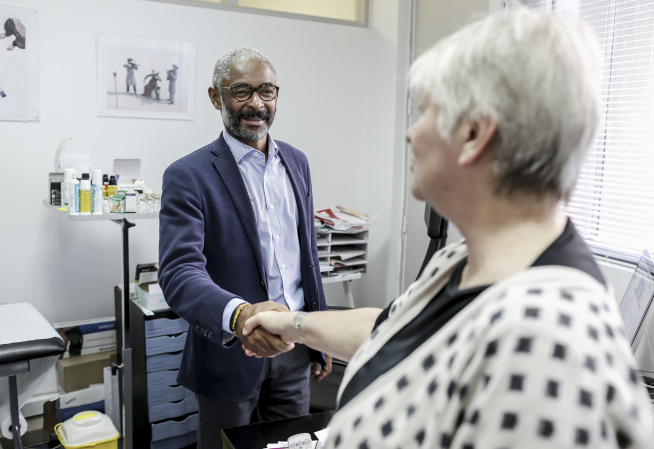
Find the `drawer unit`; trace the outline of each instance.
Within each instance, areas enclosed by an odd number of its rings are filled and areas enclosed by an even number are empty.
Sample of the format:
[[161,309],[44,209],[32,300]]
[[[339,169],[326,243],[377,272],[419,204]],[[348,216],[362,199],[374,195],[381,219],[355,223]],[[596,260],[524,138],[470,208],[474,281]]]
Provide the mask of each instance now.
[[182,400],[182,401],[170,403],[166,403],[149,407],[149,419],[151,423],[159,421],[178,417],[198,411],[198,404],[196,398],[193,396]]
[[147,389],[150,390],[167,386],[178,386],[177,377],[179,370],[167,370],[152,372],[147,373]]
[[182,318],[171,319],[165,318],[159,318],[151,320],[145,322],[145,338],[149,339],[150,338],[162,336],[179,334],[188,331],[189,324]]
[[181,401],[187,398],[194,397],[194,393],[182,386],[177,386],[173,387],[168,386],[149,390],[148,391],[148,405],[151,407],[157,405],[168,403]]
[[183,350],[187,334],[185,331],[184,333],[172,336],[163,336],[146,339],[146,356],[151,356],[166,353],[170,353]]
[[166,353],[148,357],[145,362],[146,364],[146,372],[149,373],[165,370],[170,370],[179,369],[182,357],[182,351],[174,353]]
[[189,324],[169,310],[156,312],[152,315],[146,316],[136,304],[130,304],[130,319],[132,335],[132,401],[133,411],[132,416],[134,433],[133,444],[134,449],[179,449],[197,443],[197,417],[198,405],[194,393],[176,383]]
[[198,442],[197,434],[196,430],[186,434],[165,439],[151,442],[151,449],[180,449],[184,447]]
[[[196,413],[185,418],[185,419],[178,421],[168,421],[161,423],[151,424],[152,433],[152,441],[154,442],[177,436],[181,436],[197,430],[198,424],[198,414]],[[218,441],[216,444],[220,444]]]

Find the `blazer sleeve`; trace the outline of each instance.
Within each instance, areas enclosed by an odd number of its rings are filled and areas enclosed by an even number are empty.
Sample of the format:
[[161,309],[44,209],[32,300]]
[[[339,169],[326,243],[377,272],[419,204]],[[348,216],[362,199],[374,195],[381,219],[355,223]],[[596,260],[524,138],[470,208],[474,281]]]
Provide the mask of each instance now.
[[[206,270],[206,259],[203,253],[204,245],[204,216],[202,196],[194,177],[182,163],[178,162],[169,167],[164,174],[160,218],[159,253],[160,257],[159,282],[168,305],[193,328],[200,329],[202,335],[217,344],[223,344],[231,335],[222,330],[223,310],[230,300],[240,297],[223,289],[213,282]],[[232,341],[224,346],[232,346],[236,341]]]

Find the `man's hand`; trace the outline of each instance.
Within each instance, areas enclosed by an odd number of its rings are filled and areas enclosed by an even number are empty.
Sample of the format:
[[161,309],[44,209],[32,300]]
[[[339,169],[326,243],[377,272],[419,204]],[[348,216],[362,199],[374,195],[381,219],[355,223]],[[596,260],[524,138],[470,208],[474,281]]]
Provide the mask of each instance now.
[[[257,314],[248,319],[242,331],[245,336],[253,335],[260,330],[273,335],[279,336],[283,344],[294,346],[294,342],[300,342],[293,335],[296,331],[292,324],[292,319],[296,312],[291,312],[266,311]],[[248,356],[264,357],[265,355],[249,345],[244,343],[243,348]]]
[[325,378],[332,372],[332,363],[333,357],[329,355],[325,354],[326,364],[324,367],[318,362],[312,362],[311,375],[312,373],[312,379],[317,382],[321,382]]
[[286,344],[280,337],[269,332],[263,328],[259,328],[244,335],[243,329],[247,320],[251,317],[265,311],[288,312],[288,307],[271,301],[264,302],[245,306],[239,315],[235,327],[235,334],[241,341],[244,347],[249,349],[259,357],[273,357],[281,353],[286,352],[294,348],[294,344]]

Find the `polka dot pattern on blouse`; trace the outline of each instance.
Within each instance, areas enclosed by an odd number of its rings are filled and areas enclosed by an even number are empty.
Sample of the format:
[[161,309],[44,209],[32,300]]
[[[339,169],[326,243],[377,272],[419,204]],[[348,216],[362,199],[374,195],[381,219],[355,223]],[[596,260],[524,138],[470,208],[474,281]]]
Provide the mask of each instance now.
[[[393,449],[426,448],[487,449],[510,448],[654,448],[654,416],[645,390],[638,382],[635,365],[612,294],[594,279],[575,269],[549,266],[531,268],[489,288],[397,366],[378,378],[340,410],[333,418],[326,448]],[[421,277],[391,307],[388,319],[381,324],[353,357],[346,371],[341,392],[353,374],[397,332],[417,315],[449,278],[454,266],[468,254],[465,243],[448,246],[435,255]]]

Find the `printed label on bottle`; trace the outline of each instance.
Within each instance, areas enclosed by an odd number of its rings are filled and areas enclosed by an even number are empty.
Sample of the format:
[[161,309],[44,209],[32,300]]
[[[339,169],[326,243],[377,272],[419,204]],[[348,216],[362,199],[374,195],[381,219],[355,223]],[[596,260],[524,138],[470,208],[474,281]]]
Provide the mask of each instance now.
[[91,190],[80,190],[80,213],[91,213],[92,211],[92,201]]

